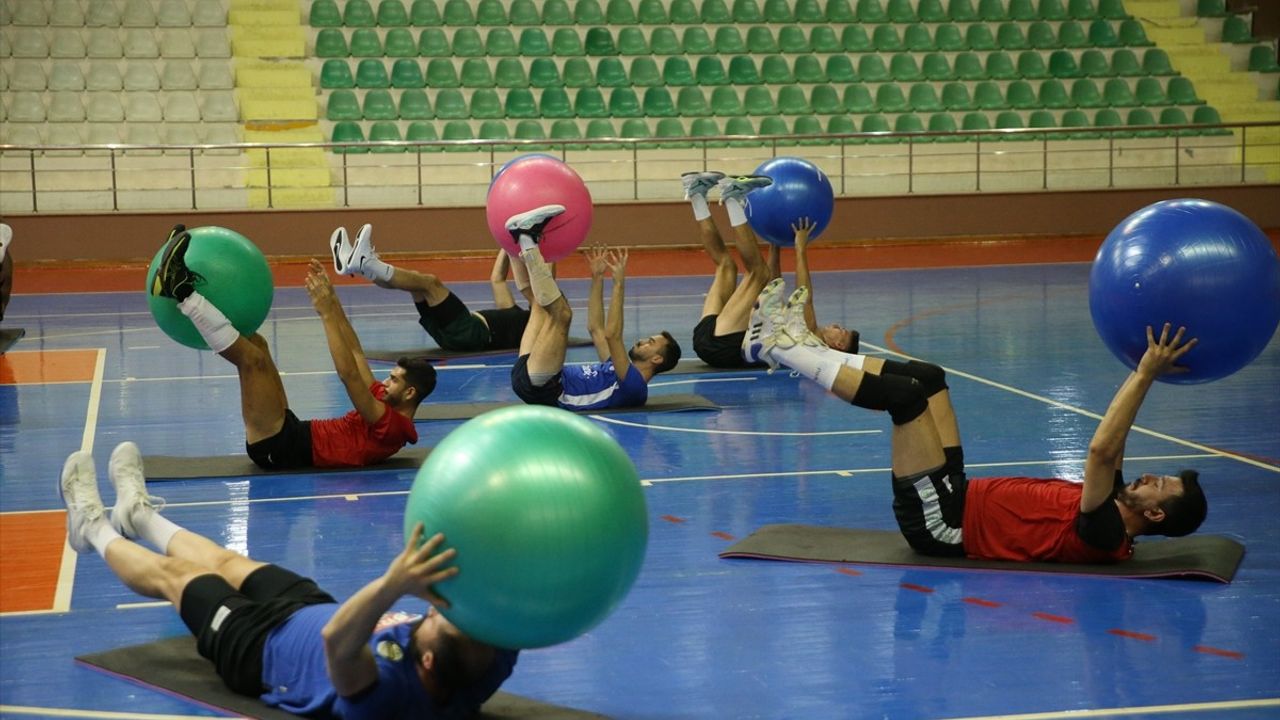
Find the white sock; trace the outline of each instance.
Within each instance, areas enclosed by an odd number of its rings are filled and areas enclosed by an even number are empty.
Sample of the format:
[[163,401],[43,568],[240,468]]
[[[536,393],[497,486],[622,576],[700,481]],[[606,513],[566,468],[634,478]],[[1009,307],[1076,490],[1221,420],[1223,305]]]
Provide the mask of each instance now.
[[727,197],[724,200],[724,209],[728,210],[728,224],[732,224],[735,228],[746,224],[746,205],[742,204],[742,200],[737,197]]
[[844,366],[843,359],[837,354],[803,345],[797,345],[786,349],[775,347],[770,352],[772,357],[793,370],[816,382],[827,390],[831,390],[840,368]]
[[[525,264],[533,294],[539,305],[547,307],[563,295],[552,274],[551,268],[542,257],[538,248],[535,244],[532,248],[523,249],[520,255]],[[523,235],[521,241],[529,236]]]
[[707,198],[704,194],[694,194],[690,199],[694,216],[697,221],[701,221],[712,217]]
[[359,269],[360,274],[367,279],[374,282],[389,282],[394,274],[395,268],[389,264],[384,262],[375,256],[366,258]]
[[124,538],[111,525],[104,515],[92,523],[85,531],[85,537],[99,555],[105,559],[106,549],[111,542]]
[[131,520],[139,538],[152,546],[162,553],[166,553],[168,544],[175,534],[183,529],[151,508],[138,508]]
[[210,349],[218,353],[225,351],[241,336],[222,312],[205,298],[194,290],[188,297],[178,304],[179,309],[193,324]]
[[522,256],[525,251],[538,248],[538,244],[533,236],[525,232],[521,232],[518,238],[518,243]]

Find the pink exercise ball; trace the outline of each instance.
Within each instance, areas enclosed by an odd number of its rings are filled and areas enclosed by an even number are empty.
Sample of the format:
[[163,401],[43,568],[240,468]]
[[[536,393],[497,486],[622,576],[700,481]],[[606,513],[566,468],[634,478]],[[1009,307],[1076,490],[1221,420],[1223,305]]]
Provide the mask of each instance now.
[[510,253],[519,254],[519,248],[505,227],[507,218],[542,206],[556,204],[565,206],[566,212],[550,221],[539,244],[544,259],[550,262],[563,258],[576,250],[586,237],[592,224],[593,207],[590,193],[581,177],[567,164],[555,158],[542,156],[533,156],[510,164],[495,179],[488,193],[486,205],[487,222],[493,238]]

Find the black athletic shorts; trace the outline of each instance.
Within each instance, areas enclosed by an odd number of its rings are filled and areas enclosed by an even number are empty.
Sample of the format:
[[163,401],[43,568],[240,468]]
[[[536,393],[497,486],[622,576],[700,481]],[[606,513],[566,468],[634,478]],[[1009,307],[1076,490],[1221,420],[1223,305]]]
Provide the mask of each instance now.
[[489,342],[487,349],[496,350],[518,349],[531,314],[529,309],[518,306],[514,306],[507,308],[479,310],[478,314],[482,316],[488,324]]
[[251,444],[246,443],[246,451],[251,460],[263,469],[282,469],[308,467],[313,464],[311,439],[310,421],[300,421],[292,411],[286,408],[284,424],[279,432],[270,437]]
[[312,580],[275,565],[266,565],[250,573],[238,591],[217,574],[202,575],[189,582],[181,596],[181,617],[196,639],[199,653],[214,663],[218,674],[230,689],[240,694],[257,697],[267,690],[262,684],[263,652],[269,634],[297,611],[305,606],[337,602],[332,596],[318,587]]
[[693,330],[693,348],[698,357],[707,364],[719,368],[762,368],[768,366],[763,363],[748,363],[742,355],[742,344],[746,334],[744,330],[720,336],[715,335],[715,327],[718,315],[712,314],[702,318]]
[[424,302],[414,303],[420,315],[419,323],[442,349],[460,352],[473,352],[488,349],[490,338],[490,331],[484,320],[472,314],[468,308],[454,293],[450,292],[446,299],[435,306],[431,306]]
[[915,478],[893,478],[893,508],[900,530],[910,546],[922,555],[953,557],[965,555],[962,531],[967,480],[964,470],[963,450],[959,447],[945,448],[945,463],[942,467],[926,476]]
[[562,375],[558,373],[542,386],[534,386],[531,381],[528,369],[529,354],[525,354],[518,358],[511,371],[511,379],[512,387],[516,395],[527,404],[542,405],[558,407],[558,400],[563,391],[562,380]]

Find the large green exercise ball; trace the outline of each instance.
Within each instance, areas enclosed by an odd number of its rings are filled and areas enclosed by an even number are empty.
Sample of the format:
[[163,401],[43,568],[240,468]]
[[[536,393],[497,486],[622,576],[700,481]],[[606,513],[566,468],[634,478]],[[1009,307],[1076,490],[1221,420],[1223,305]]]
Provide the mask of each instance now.
[[554,407],[519,405],[488,412],[456,428],[434,449],[418,473],[408,498],[404,526],[407,539],[418,521],[424,523],[427,535],[443,531],[446,546],[456,548],[459,574],[435,587],[453,606],[440,612],[470,637],[499,647],[515,649],[545,647],[573,639],[602,622],[625,597],[640,571],[649,537],[646,504],[635,467],[617,442],[587,419]]
[[[213,226],[190,228],[191,241],[185,255],[185,265],[203,279],[196,282],[196,290],[224,314],[241,335],[254,334],[265,320],[272,305],[274,290],[272,274],[263,253],[248,238],[230,229]],[[209,349],[191,322],[182,313],[173,299],[154,296],[149,294],[164,251],[163,244],[150,265],[146,280],[149,308],[158,326],[170,337],[181,344],[198,349]]]

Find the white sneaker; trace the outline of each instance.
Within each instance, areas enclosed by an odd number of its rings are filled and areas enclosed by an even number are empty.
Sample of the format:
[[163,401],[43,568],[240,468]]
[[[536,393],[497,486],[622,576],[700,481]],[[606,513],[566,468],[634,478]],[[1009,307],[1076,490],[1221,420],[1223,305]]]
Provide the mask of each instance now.
[[330,243],[333,259],[335,271],[338,275],[347,275],[348,266],[347,262],[351,255],[353,250],[345,227],[339,227],[333,231],[330,239]]
[[521,235],[528,235],[537,243],[546,225],[550,220],[564,213],[567,209],[562,205],[545,205],[520,214],[509,217],[505,224],[505,228],[518,242]]
[[83,554],[94,550],[86,535],[86,530],[98,520],[104,517],[105,510],[97,485],[96,473],[92,456],[84,451],[75,451],[67,459],[63,467],[59,488],[61,497],[67,509],[67,543],[77,552]]
[[783,307],[782,294],[785,290],[785,279],[775,277],[760,293],[753,307],[742,347],[743,358],[749,363],[766,362],[772,371],[779,365],[769,354],[778,341],[778,335],[782,330],[781,323]]
[[697,194],[705,197],[708,191],[717,186],[720,181],[724,178],[726,174],[716,171],[697,171],[684,173],[680,176],[684,192],[684,199],[688,200]]
[[810,291],[808,287],[799,287],[794,290],[786,304],[781,310],[782,317],[781,324],[787,336],[793,343],[816,347],[827,348],[826,344],[810,329],[805,317],[805,307]]
[[153,512],[163,509],[164,503],[163,499],[147,495],[142,457],[138,446],[132,442],[123,442],[114,449],[109,462],[109,476],[116,493],[116,501],[109,520],[118,533],[130,539],[135,539],[139,536],[134,523],[135,515],[140,511]]
[[361,275],[371,280],[374,279],[365,273],[365,264],[370,261],[379,259],[374,249],[371,237],[372,231],[372,225],[366,223],[360,228],[350,253],[347,257],[344,274],[350,276]]

